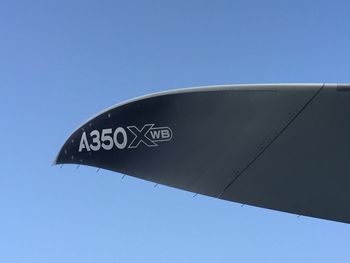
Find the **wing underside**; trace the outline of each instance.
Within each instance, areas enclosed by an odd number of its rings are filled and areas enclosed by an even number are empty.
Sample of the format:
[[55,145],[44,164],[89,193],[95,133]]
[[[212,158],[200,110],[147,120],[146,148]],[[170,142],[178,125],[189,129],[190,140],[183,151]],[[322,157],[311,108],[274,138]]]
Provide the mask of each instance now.
[[350,184],[349,166],[350,126],[349,116],[350,110],[350,86],[333,84],[265,84],[263,85],[237,85],[178,90],[146,96],[117,105],[108,109],[89,120],[72,134],[63,146],[56,160],[57,164],[69,163],[89,165],[104,168],[154,182],[213,197],[296,214],[350,223],[350,192],[348,188]]

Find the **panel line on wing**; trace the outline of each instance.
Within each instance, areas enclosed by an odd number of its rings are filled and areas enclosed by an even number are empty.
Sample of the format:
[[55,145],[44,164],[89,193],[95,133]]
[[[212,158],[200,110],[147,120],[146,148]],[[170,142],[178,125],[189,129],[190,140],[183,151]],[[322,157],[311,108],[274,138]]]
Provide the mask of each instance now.
[[307,102],[301,108],[290,120],[276,135],[250,162],[240,171],[238,173],[226,186],[222,191],[216,198],[220,198],[229,187],[247,170],[264,152],[278,139],[281,135],[294,121],[317,96],[323,89],[325,86],[325,84],[323,84]]

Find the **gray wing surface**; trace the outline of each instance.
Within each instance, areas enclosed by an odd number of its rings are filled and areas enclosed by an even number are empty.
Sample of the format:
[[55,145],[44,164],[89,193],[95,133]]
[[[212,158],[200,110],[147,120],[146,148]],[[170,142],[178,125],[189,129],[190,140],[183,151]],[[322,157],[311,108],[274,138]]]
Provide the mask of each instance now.
[[69,163],[80,164],[104,168],[157,183],[226,200],[302,215],[350,223],[350,180],[349,169],[350,123],[349,119],[350,107],[350,85],[330,84],[261,84],[259,85],[240,85],[207,87],[170,91],[142,97],[112,107],[90,119],[73,133],[62,147],[55,162],[59,164]]

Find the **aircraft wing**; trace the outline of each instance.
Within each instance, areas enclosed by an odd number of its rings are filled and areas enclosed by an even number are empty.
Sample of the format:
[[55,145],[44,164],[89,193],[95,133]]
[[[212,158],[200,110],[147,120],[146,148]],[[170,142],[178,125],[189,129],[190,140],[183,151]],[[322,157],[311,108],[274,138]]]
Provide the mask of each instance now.
[[71,163],[99,167],[169,186],[226,200],[302,215],[350,223],[350,85],[342,84],[261,84],[259,85],[238,85],[216,86],[177,90],[153,94],[128,101],[112,107],[93,117],[80,127],[70,136],[61,149],[55,162],[57,164]]

